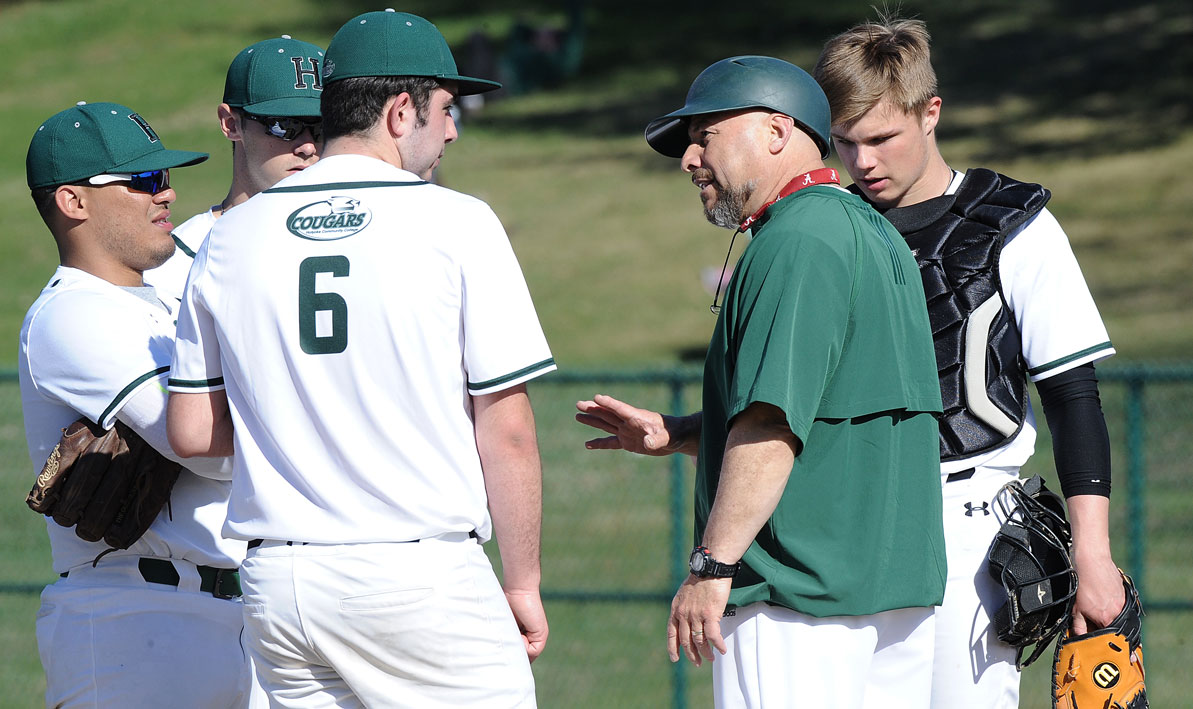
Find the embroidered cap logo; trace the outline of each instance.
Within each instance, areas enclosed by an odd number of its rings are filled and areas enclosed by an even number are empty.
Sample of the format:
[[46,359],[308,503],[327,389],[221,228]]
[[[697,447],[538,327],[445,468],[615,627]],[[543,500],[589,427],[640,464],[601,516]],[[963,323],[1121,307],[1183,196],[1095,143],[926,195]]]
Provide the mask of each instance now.
[[159,137],[149,124],[137,113],[132,113],[127,117],[139,126],[149,139],[151,143],[155,143],[159,142]]
[[319,91],[323,90],[317,57],[307,57],[306,60],[310,62],[312,68],[308,69],[303,68],[304,57],[296,56],[290,58],[294,66],[295,72],[295,89],[303,89],[308,88],[306,79],[309,75],[314,81],[313,89]]

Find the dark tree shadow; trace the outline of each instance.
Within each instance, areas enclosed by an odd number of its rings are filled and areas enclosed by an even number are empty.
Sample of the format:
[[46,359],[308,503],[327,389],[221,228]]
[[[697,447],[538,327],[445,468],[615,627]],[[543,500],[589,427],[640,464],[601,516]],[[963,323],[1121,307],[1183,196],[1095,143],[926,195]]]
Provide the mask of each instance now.
[[[1009,100],[1025,106],[1013,115],[994,114],[987,120],[967,126],[945,123],[942,138],[981,136],[985,146],[978,158],[991,160],[1015,158],[1027,154],[1061,157],[1092,156],[1133,151],[1170,142],[1191,125],[1193,99],[1193,4],[1168,0],[1130,4],[1093,0],[1086,2],[1053,1],[1023,6],[1029,17],[1000,32],[978,34],[964,29],[982,26],[997,26],[1009,11],[996,3],[965,11],[965,3],[940,4],[934,29],[934,57],[944,98],[960,106],[996,106]],[[1068,135],[1051,133],[1045,138],[1034,137],[1031,128],[1041,121],[1061,117],[1084,118],[1081,129]],[[958,32],[941,32],[940,27],[958,27]]]
[[[905,4],[902,14],[924,18],[934,36],[934,58],[946,104],[951,107],[1004,106],[1010,102],[1021,107],[1010,116],[998,110],[985,120],[944,123],[943,139],[981,137],[978,159],[997,160],[1032,153],[1061,157],[1131,151],[1168,142],[1189,126],[1193,103],[1193,4],[1179,0],[1153,0],[1130,4],[1109,0],[1041,0],[1037,2],[1001,2],[997,0],[928,0]],[[729,55],[753,53],[780,56],[809,69],[825,39],[861,20],[875,17],[874,2],[847,0],[831,3],[797,3],[766,0],[739,7],[728,4],[706,6],[671,1],[591,0],[585,3],[586,37],[582,67],[569,89],[601,93],[610,99],[588,107],[495,112],[477,118],[494,129],[531,132],[546,130],[591,135],[622,135],[640,132],[648,120],[681,104],[689,82],[705,66]],[[403,8],[440,23],[477,17],[477,3],[465,0],[407,3]],[[486,10],[522,15],[563,15],[576,0],[514,0],[486,6]],[[1082,130],[1042,136],[1031,128],[1044,119],[1082,117]],[[355,1],[336,5],[345,18],[375,6]],[[620,94],[608,83],[646,75]]]

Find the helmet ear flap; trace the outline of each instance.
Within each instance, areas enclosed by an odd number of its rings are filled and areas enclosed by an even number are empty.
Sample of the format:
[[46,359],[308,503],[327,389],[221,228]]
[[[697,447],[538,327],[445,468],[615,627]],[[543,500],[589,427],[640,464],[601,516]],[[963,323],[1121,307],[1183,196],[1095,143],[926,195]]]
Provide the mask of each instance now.
[[[1067,625],[1076,596],[1077,578],[1070,555],[1071,533],[1060,498],[1045,487],[1041,478],[1036,476],[1025,482],[1015,481],[1004,486],[995,499],[1005,521],[993,540],[987,555],[988,571],[1004,590],[1008,602],[993,615],[992,624],[999,638],[1018,649],[1016,663],[1019,668],[1025,667],[1039,657],[1050,642]],[[1026,660],[1022,660],[1025,649],[1034,644],[1035,648]]]

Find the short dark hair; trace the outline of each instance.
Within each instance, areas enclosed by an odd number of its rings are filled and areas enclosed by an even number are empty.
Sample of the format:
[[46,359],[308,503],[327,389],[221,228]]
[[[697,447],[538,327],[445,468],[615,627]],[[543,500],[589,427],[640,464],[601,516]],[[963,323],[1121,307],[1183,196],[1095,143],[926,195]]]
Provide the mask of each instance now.
[[417,125],[422,126],[427,121],[431,95],[440,84],[434,79],[427,77],[401,76],[382,76],[348,78],[325,85],[321,99],[321,112],[325,140],[367,131],[380,119],[382,109],[388,100],[403,93],[410,94],[416,113]]
[[52,228],[51,220],[57,212],[56,197],[56,191],[60,185],[53,185],[35,188],[31,190],[31,196],[40,215],[43,221],[47,226]]

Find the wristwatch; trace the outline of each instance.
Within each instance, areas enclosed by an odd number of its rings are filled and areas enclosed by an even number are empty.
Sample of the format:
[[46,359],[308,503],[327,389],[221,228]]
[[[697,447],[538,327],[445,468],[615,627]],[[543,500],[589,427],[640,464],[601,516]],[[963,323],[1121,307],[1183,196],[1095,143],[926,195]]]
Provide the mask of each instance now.
[[701,578],[730,578],[735,576],[740,568],[741,562],[730,564],[719,562],[712,557],[707,547],[701,546],[696,546],[690,555],[689,566],[692,574]]

